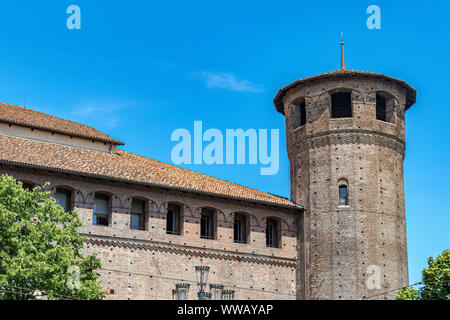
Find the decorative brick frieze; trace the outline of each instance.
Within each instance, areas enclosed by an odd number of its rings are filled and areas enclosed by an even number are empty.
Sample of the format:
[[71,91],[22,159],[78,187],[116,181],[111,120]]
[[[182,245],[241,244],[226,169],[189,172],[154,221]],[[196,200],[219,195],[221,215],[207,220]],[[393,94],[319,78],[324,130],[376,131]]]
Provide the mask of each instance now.
[[150,241],[137,241],[139,240],[130,241],[127,239],[116,240],[118,239],[113,237],[97,238],[93,238],[92,235],[87,235],[83,235],[89,237],[86,241],[86,244],[92,246],[115,247],[157,252],[180,255],[192,257],[211,259],[228,261],[232,261],[262,265],[267,265],[290,268],[296,268],[297,264],[295,259],[269,258],[264,258],[257,255],[252,255],[225,253],[221,250],[207,250],[200,248],[192,248],[181,246],[165,246],[161,244],[155,244]]
[[318,148],[326,146],[334,145],[357,144],[375,145],[380,147],[389,148],[403,155],[405,151],[405,142],[395,136],[379,132],[373,131],[353,129],[347,129],[345,130],[338,130],[325,132],[307,136],[299,140],[299,144],[302,144],[302,140],[308,140],[308,148]]

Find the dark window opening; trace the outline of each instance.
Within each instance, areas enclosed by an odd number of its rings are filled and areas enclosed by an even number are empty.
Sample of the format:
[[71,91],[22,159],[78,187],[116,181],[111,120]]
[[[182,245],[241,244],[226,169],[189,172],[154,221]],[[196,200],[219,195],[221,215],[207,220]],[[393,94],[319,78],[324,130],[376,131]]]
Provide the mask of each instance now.
[[339,189],[339,205],[343,206],[347,206],[348,204],[348,190],[347,186],[340,186]]
[[181,231],[181,210],[180,206],[174,204],[170,204],[169,203],[167,212],[166,229],[166,233],[169,234],[180,235]]
[[31,183],[23,182],[22,183],[22,187],[24,190],[33,191],[33,190],[35,187],[35,185]]
[[247,226],[246,224],[247,220],[245,215],[239,214],[235,214],[234,225],[234,242],[237,243],[247,243]]
[[278,248],[279,245],[278,240],[278,221],[274,219],[269,218],[267,219],[266,232],[266,245],[267,247]]
[[145,202],[144,200],[136,199],[132,199],[131,218],[131,229],[138,230],[145,230]]
[[395,99],[393,96],[389,95],[386,93],[377,93],[376,96],[376,119],[381,121],[388,122],[393,122],[394,110],[395,112],[396,106]]
[[95,197],[94,206],[93,223],[94,225],[107,226],[109,225],[110,203],[110,201],[109,196],[102,194],[96,194]]
[[300,126],[302,126],[306,124],[306,104],[304,103],[303,102],[300,106]]
[[70,190],[62,188],[57,188],[55,194],[55,196],[56,204],[62,207],[65,211],[66,212],[71,212],[72,210],[72,193]]
[[305,125],[306,123],[306,103],[304,98],[297,98],[291,105],[289,117],[291,122],[292,127],[295,129]]
[[332,118],[345,118],[352,117],[351,95],[351,93],[349,92],[337,92],[339,93],[332,94]]
[[212,210],[206,209],[202,209],[201,220],[201,238],[206,239],[214,239],[214,213]]
[[376,97],[376,118],[379,120],[383,121],[387,121],[386,99],[386,98],[383,97],[377,94]]

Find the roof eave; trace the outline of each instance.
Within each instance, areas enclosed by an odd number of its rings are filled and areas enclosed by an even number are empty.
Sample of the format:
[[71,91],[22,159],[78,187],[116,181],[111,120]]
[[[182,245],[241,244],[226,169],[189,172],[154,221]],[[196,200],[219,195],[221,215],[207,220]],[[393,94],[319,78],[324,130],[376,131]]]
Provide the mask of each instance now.
[[112,138],[110,139],[103,139],[86,135],[79,134],[75,133],[71,133],[56,129],[52,129],[40,126],[32,125],[19,122],[21,121],[16,121],[4,119],[0,119],[0,122],[10,124],[16,125],[33,129],[36,129],[45,131],[53,133],[57,133],[62,134],[68,136],[78,137],[81,138],[115,145],[125,145],[125,143],[118,140]]
[[48,167],[13,161],[4,160],[0,160],[0,164],[34,169],[45,170],[53,172],[77,175],[86,177],[125,183],[129,183],[162,189],[168,189],[177,191],[194,193],[196,194],[210,196],[253,203],[281,208],[299,210],[304,210],[304,206],[295,203],[291,201],[293,205],[287,205],[266,201],[231,196],[229,195],[212,193],[194,189],[185,188],[142,182],[130,179],[123,179],[104,175],[92,174],[74,170],[70,170]]

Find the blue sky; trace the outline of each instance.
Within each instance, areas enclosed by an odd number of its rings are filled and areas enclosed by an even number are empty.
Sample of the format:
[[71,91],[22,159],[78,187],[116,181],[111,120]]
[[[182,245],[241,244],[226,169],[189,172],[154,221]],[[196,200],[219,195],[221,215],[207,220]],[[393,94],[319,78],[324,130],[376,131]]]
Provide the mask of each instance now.
[[[428,256],[437,254],[450,246],[449,184],[450,116],[448,88],[449,66],[449,1],[245,1],[94,1],[16,1],[2,2],[0,9],[0,101],[23,106],[25,99],[28,107],[90,125],[126,142],[126,150],[170,163],[171,133],[178,128],[192,129],[194,120],[202,120],[204,128],[249,128],[280,129],[280,172],[274,176],[260,176],[258,166],[221,166],[191,165],[186,168],[284,196],[289,197],[289,165],[285,148],[284,118],[275,111],[272,101],[278,89],[300,78],[337,69],[339,65],[339,32],[345,33],[347,67],[382,73],[405,80],[418,90],[417,104],[407,112],[407,151],[404,165],[410,277],[410,283],[419,281]],[[72,4],[80,5],[82,15],[82,30],[66,29],[66,8]],[[372,3],[381,7],[382,30],[369,30],[366,26],[366,9]]]

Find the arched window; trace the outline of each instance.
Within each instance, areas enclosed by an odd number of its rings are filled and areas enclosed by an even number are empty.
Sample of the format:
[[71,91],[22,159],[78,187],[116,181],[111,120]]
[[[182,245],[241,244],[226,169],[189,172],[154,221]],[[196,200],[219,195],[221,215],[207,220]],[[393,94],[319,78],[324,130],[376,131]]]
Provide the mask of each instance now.
[[266,245],[267,247],[278,248],[280,243],[279,238],[279,222],[277,219],[271,218],[267,218],[266,229]]
[[395,101],[394,97],[387,93],[383,92],[377,92],[376,95],[376,119],[381,121],[388,122],[393,122],[393,118],[395,106]]
[[181,208],[180,206],[176,204],[170,203],[168,206],[167,212],[166,227],[166,232],[167,234],[180,235],[181,233]]
[[56,204],[62,207],[65,211],[66,212],[70,212],[73,210],[72,205],[72,191],[68,189],[64,188],[57,188],[55,193],[54,195],[56,202]]
[[94,204],[93,223],[94,225],[107,226],[109,225],[110,207],[110,198],[108,195],[100,193],[96,193],[95,195]]
[[209,240],[215,239],[215,218],[216,214],[213,210],[205,208],[202,208],[201,217],[201,238],[204,239],[211,239]]
[[339,186],[339,205],[343,206],[347,206],[348,204],[348,187],[344,185],[340,185],[342,186]]
[[131,229],[138,230],[145,230],[145,223],[146,219],[145,208],[145,200],[138,199],[133,197],[132,201],[131,210],[131,221],[130,225]]
[[352,109],[351,92],[338,92],[331,94],[331,117],[334,118],[348,118],[352,117]]
[[247,220],[248,220],[246,215],[238,213],[235,214],[234,223],[234,242],[237,243],[247,243],[248,238],[247,229],[248,231],[247,224]]

